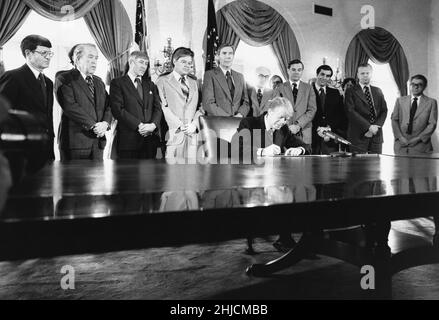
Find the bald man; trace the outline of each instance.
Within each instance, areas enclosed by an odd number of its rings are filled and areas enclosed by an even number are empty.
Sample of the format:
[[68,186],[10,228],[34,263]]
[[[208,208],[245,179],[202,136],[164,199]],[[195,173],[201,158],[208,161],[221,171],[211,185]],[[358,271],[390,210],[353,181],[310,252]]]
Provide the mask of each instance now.
[[262,114],[267,111],[268,100],[272,99],[273,91],[267,87],[271,73],[271,72],[267,67],[261,66],[255,69],[256,76],[257,78],[255,87],[249,87],[248,93],[252,115],[255,117],[262,115]]

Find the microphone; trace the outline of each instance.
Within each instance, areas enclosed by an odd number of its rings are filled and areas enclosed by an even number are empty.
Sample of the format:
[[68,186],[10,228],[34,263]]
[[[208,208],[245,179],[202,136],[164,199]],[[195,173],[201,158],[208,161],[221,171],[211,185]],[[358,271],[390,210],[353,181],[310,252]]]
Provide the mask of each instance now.
[[333,140],[340,143],[347,145],[351,145],[351,142],[350,142],[342,137],[333,132],[328,130],[325,130],[321,133],[325,136],[328,137]]

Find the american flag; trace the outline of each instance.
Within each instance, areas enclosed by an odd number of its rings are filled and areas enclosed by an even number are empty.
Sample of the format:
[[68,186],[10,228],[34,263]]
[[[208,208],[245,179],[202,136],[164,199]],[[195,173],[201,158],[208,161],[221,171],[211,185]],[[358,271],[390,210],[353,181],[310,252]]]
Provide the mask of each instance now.
[[205,71],[215,68],[214,60],[215,62],[215,56],[218,46],[219,40],[216,20],[215,9],[214,5],[213,0],[209,0],[208,7],[207,37],[205,54],[206,58]]
[[144,2],[144,0],[137,0],[136,15],[136,24],[135,37],[135,41],[138,45],[140,51],[147,51],[147,37],[146,18]]

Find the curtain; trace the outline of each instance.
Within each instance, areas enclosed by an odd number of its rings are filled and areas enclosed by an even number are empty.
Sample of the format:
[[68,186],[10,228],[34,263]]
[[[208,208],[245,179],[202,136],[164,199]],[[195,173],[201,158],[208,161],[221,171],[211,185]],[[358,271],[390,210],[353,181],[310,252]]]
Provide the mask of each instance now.
[[125,66],[128,62],[129,50],[132,44],[133,34],[132,27],[128,16],[120,0],[101,0],[91,11],[84,16],[85,21],[100,50],[109,62],[109,71],[107,83],[113,79],[122,76],[124,73]]
[[102,0],[66,0],[62,1],[44,0],[25,0],[16,2],[24,2],[29,7],[36,12],[41,15],[49,19],[58,21],[69,20],[73,20],[81,18],[85,15],[98,4]]
[[0,3],[0,76],[5,72],[2,54],[2,46],[13,37],[13,36],[22,25],[30,12],[30,10],[24,2],[13,0],[1,0]]
[[346,75],[355,77],[358,64],[363,62],[367,62],[369,58],[380,63],[389,63],[393,76],[402,96],[407,94],[407,88],[406,84],[409,78],[409,71],[407,59],[403,49],[400,44],[394,36],[383,28],[378,27],[376,28],[363,30],[356,35],[349,46],[345,62]]
[[221,43],[230,43],[236,46],[241,39],[245,42],[252,46],[263,46],[271,44],[278,59],[284,77],[288,78],[287,66],[289,61],[296,58],[300,58],[300,53],[297,41],[292,30],[284,18],[275,10],[269,6],[261,2],[254,0],[242,0],[230,3],[222,8],[217,15],[218,30]]

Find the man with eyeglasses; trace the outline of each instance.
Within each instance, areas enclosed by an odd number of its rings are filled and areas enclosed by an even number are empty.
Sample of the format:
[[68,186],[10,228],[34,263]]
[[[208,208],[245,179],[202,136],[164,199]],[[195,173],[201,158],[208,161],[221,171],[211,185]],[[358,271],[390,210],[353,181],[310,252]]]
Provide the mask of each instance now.
[[394,144],[394,153],[400,155],[420,155],[432,153],[433,149],[431,141],[431,138],[436,128],[438,115],[437,101],[425,95],[424,91],[427,86],[427,80],[425,76],[421,75],[416,75],[411,78],[410,85],[410,95],[401,97],[396,100],[395,106],[391,118],[393,131],[395,139]]
[[44,70],[49,67],[50,62],[53,55],[51,42],[47,39],[38,35],[29,35],[22,40],[21,45],[21,51],[27,62],[22,67],[8,71],[1,76],[0,81],[0,94],[4,95],[10,102],[12,108],[26,111],[38,119],[45,128],[49,139],[47,150],[45,151],[47,160],[54,160],[54,156],[53,143],[54,139],[53,120],[53,83],[49,78],[44,75]]
[[95,44],[80,44],[75,47],[73,54],[74,69],[57,74],[55,85],[55,91],[58,102],[63,110],[58,137],[61,161],[78,160],[86,160],[103,161],[103,153],[106,143],[106,138],[105,134],[108,129],[112,119],[109,102],[109,98],[102,80],[94,74],[96,70],[98,57],[98,52]]
[[250,104],[251,109],[250,113],[255,117],[262,115],[267,109],[268,102],[273,96],[273,90],[267,87],[267,86],[271,72],[268,68],[261,66],[256,68],[255,72],[257,78],[256,82],[255,87],[248,87],[248,93]]

